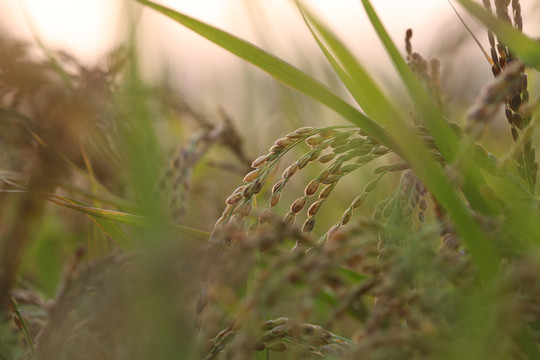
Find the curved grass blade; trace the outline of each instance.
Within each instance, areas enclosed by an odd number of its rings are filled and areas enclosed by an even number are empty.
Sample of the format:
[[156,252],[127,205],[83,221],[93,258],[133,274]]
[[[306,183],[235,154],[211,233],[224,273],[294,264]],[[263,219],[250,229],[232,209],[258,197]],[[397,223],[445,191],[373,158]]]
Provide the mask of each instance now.
[[[135,0],[162,13],[223,48],[262,69],[280,81],[330,107],[354,124],[362,128],[378,140],[408,161],[413,160],[397,140],[383,128],[330,91],[326,86],[293,66],[248,42],[216,28],[168,8],[146,0]],[[473,220],[468,210],[458,197],[448,179],[444,177],[441,171],[429,163],[416,167],[418,174],[455,220],[458,225],[458,230],[463,237],[484,279],[492,279],[497,272],[498,262],[494,248],[490,245],[481,229]],[[414,81],[416,80],[402,59],[401,61]],[[446,123],[444,127],[450,131],[450,135],[455,137]],[[455,150],[457,143],[449,142]],[[439,113],[435,110],[436,117],[441,117]],[[416,160],[417,166],[420,161]]]
[[[363,66],[356,60],[354,56],[332,31],[327,27],[309,11],[297,1],[297,5],[301,13],[308,28],[329,62],[356,101],[369,117],[381,124],[387,125],[395,123],[395,119],[401,120],[402,116],[387,98]],[[328,48],[324,45],[327,44]]]
[[483,23],[505,43],[524,63],[540,72],[540,44],[503,21],[500,20],[495,17],[485,9],[469,0],[457,0],[466,10],[477,18]]
[[363,129],[382,143],[398,153],[401,152],[393,136],[378,124],[373,121],[342,99],[334,94],[327,86],[281,59],[250,43],[235,36],[176,11],[147,0],[135,0],[167,16],[219,46],[267,72],[279,81],[303,93],[328,106],[348,120]]

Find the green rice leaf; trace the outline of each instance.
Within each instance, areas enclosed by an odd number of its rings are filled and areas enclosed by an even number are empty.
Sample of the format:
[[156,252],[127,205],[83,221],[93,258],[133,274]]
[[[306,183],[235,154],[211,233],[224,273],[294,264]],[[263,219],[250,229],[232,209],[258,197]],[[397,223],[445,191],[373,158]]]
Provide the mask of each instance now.
[[[411,132],[406,125],[405,121],[362,66],[339,40],[336,36],[304,8],[300,7],[307,24],[319,46],[338,75],[351,93],[368,114],[389,127],[393,133],[400,133],[399,143],[403,151],[400,155],[409,163],[416,173],[459,224],[459,230],[476,262],[485,276],[489,279],[496,271],[498,258],[494,248],[490,245],[482,231],[474,221],[455,192],[453,187],[434,162],[427,154],[421,143]],[[430,103],[430,109],[440,120],[450,133],[441,133],[438,124],[432,123],[438,133],[439,137],[452,139],[450,144],[457,144],[457,139],[449,127],[418,82],[387,35],[379,22],[382,37],[386,36],[387,42],[391,53],[395,56],[397,64],[402,67],[405,78],[410,77],[410,90],[419,93],[417,106],[425,102]],[[471,204],[487,212],[489,209],[473,184],[484,182],[477,171],[474,183],[470,178],[464,190]],[[373,12],[374,21],[378,20]],[[329,48],[324,45],[323,40],[327,44]],[[457,148],[452,151],[457,153]]]
[[348,120],[366,131],[372,136],[388,147],[399,153],[398,147],[394,138],[383,128],[332,92],[327,86],[300,70],[281,59],[246,41],[219,29],[171,9],[146,0],[135,0],[140,3],[156,10],[167,16],[226,50],[260,68],[281,82],[309,96],[331,108]]
[[305,22],[325,56],[333,68],[356,101],[369,117],[381,124],[386,125],[393,124],[398,121],[404,122],[401,113],[396,109],[377,85],[368,72],[333,32],[318,19],[306,8],[297,1],[297,5],[300,10]]

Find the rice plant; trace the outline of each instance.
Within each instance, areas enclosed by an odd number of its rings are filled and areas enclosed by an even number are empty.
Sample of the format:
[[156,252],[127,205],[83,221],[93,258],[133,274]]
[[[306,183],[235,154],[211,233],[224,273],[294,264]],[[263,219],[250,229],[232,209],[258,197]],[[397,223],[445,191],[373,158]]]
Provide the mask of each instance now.
[[[520,1],[483,0],[483,7],[468,0],[457,0],[463,8],[485,25],[489,50],[478,49],[494,77],[467,106],[471,109],[462,117],[454,114],[441,85],[444,62],[425,58],[414,45],[414,31],[406,30],[403,43],[394,45],[369,0],[360,1],[408,94],[407,110],[395,94],[386,92],[336,34],[301,1],[294,3],[327,62],[355,101],[354,106],[319,80],[255,45],[184,14],[146,0],[136,0],[256,66],[284,84],[326,106],[350,123],[318,127],[306,120],[304,126],[285,133],[260,156],[244,145],[242,132],[224,110],[211,120],[169,89],[144,83],[139,74],[135,44],[130,42],[108,56],[106,64],[88,69],[66,54],[53,54],[41,62],[28,57],[25,45],[7,38],[0,39],[0,49],[12,56],[0,59],[1,141],[8,150],[2,157],[0,205],[3,213],[1,236],[0,301],[4,305],[0,325],[0,359],[207,359],[540,359],[540,281],[539,229],[540,203],[536,195],[538,165],[534,133],[539,113],[538,99],[529,83],[540,68],[540,43],[524,34]],[[62,229],[51,234],[66,243],[56,252],[55,272],[39,263],[46,255],[35,251],[50,224]],[[512,144],[508,149],[491,149],[485,135],[499,112],[504,111]],[[185,138],[175,149],[162,146],[167,136],[157,125],[169,113],[181,120]],[[226,173],[237,188],[228,194],[204,186],[204,176],[220,187],[208,168]]]

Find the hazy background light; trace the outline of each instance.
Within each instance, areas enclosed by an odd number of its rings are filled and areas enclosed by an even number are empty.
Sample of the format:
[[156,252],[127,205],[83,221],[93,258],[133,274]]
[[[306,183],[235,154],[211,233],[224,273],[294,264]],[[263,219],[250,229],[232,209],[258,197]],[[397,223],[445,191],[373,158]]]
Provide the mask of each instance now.
[[[234,112],[251,96],[257,86],[271,98],[275,82],[258,70],[154,10],[142,7],[131,0],[0,0],[0,19],[7,30],[18,38],[32,42],[31,26],[49,48],[66,50],[88,66],[95,66],[104,55],[125,40],[128,18],[138,18],[138,41],[141,51],[141,60],[146,76],[155,79],[166,78],[173,87],[203,108],[209,109],[224,106]],[[489,66],[446,0],[372,0],[373,5],[399,49],[404,53],[404,35],[407,28],[414,29],[413,48],[427,58],[436,57],[441,59],[443,84],[449,99],[459,97],[474,98],[482,85],[491,78]],[[239,36],[260,46],[331,85],[337,86],[338,81],[331,74],[320,50],[311,36],[292,0],[163,0],[158,2]],[[303,4],[318,14],[341,38],[389,91],[399,87],[396,74],[358,0],[304,0]],[[534,34],[536,21],[530,4],[524,4],[524,32]],[[476,20],[470,18],[456,5],[462,15],[477,34],[481,42],[487,47],[487,36]]]
[[[3,22],[10,31],[25,39],[31,39],[31,25],[49,47],[68,50],[88,63],[95,60],[119,41],[120,20],[124,18],[125,5],[133,2],[116,0],[0,0],[0,8]],[[253,41],[262,41],[256,36],[265,32],[278,34],[274,45],[280,44],[286,47],[288,42],[306,35],[305,28],[292,1],[288,0],[259,1],[255,0],[165,0],[160,3],[219,27]],[[418,42],[427,37],[421,35],[432,22],[449,10],[446,0],[419,0],[405,2],[401,0],[376,0],[372,2],[394,38],[401,41],[406,28],[411,27],[418,29]],[[308,0],[303,3],[318,13],[350,43],[361,43],[368,47],[372,46],[374,34],[358,0]],[[164,46],[163,51],[177,51],[177,44],[185,44],[191,51],[184,51],[186,57],[198,57],[199,46],[204,52],[208,50],[204,40],[186,30],[152,10],[146,9],[144,13],[150,23],[145,30],[152,35],[150,41]],[[264,17],[272,29],[254,29],[253,17],[254,11],[264,11],[257,16]]]

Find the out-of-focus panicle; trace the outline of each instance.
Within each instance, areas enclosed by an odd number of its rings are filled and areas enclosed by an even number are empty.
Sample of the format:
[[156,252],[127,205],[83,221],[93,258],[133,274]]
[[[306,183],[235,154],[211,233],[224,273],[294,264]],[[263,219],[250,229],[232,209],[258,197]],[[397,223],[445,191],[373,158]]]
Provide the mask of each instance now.
[[406,58],[409,66],[418,79],[426,86],[434,102],[441,108],[443,105],[443,101],[440,77],[440,61],[435,58],[427,60],[418,52],[413,52],[411,40],[413,35],[412,29],[407,29],[405,38]]
[[[476,100],[476,104],[470,109],[468,116],[470,121],[469,125],[474,126],[477,124],[486,125],[491,121],[501,105],[510,101],[508,99],[515,96],[516,92],[521,90],[522,84],[522,79],[521,75],[525,67],[520,61],[514,61],[512,64],[506,67],[501,74],[483,88],[479,96]],[[524,126],[523,119],[518,115],[514,117],[510,114],[508,120],[511,125],[521,128]]]
[[[222,123],[218,125],[214,124],[204,116],[194,110],[186,104],[182,104],[179,110],[183,113],[188,114],[195,119],[201,128],[188,138],[187,144],[182,144],[178,146],[170,162],[168,169],[166,170],[159,183],[160,191],[167,194],[171,216],[174,221],[180,222],[182,217],[186,210],[186,203],[191,186],[191,176],[193,168],[200,163],[212,146],[219,145],[229,149],[239,160],[239,171],[243,171],[248,161],[248,158],[244,151],[242,139],[229,116],[222,111],[221,114]],[[219,164],[211,164],[215,166],[219,166]]]
[[[502,79],[492,84],[488,89],[483,91],[480,100],[471,113],[472,120],[479,119],[483,121],[490,118],[498,108],[498,104],[502,99],[505,104],[505,115],[511,127],[511,135],[515,143],[522,134],[523,129],[527,127],[532,119],[529,113],[520,111],[521,106],[526,107],[529,100],[528,81],[524,65],[519,62],[506,45],[497,38],[497,42],[491,31],[487,31],[491,49],[491,55],[494,62],[492,69],[494,76]],[[538,170],[538,165],[532,140],[528,139],[523,144],[522,152],[517,161],[519,173],[526,183],[529,190],[534,194]],[[497,17],[502,20],[511,24],[521,32],[523,27],[520,0],[495,0],[495,6]],[[484,0],[484,5],[488,10],[492,10],[490,0]],[[508,14],[508,8],[511,2],[512,18]]]

